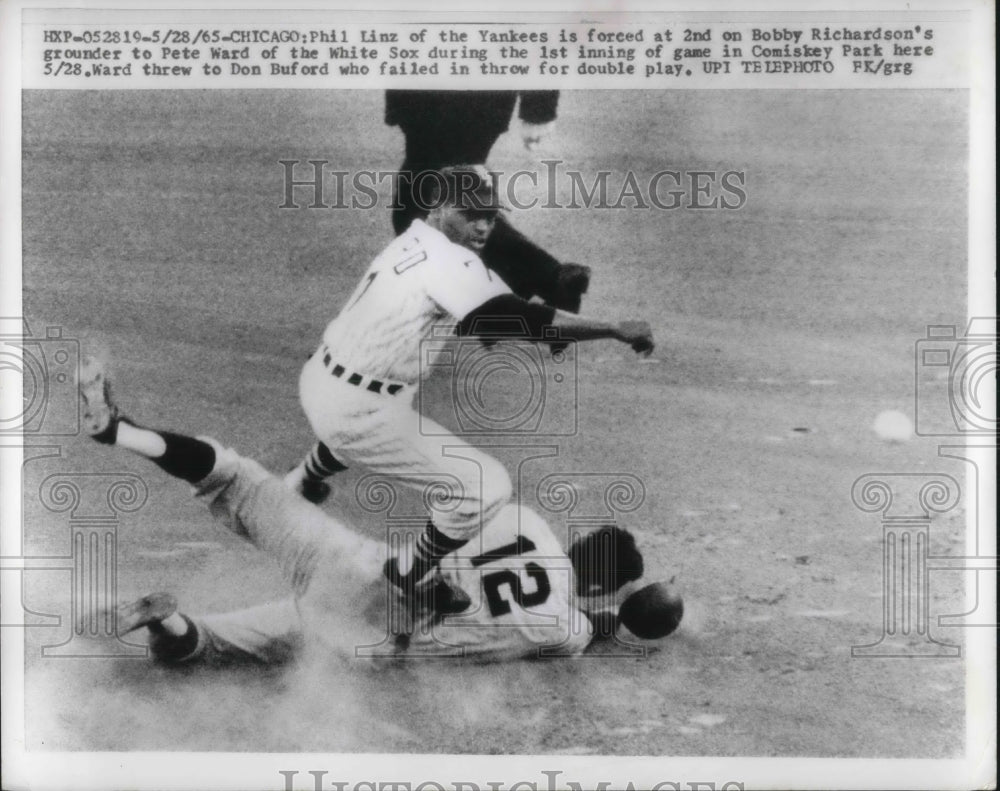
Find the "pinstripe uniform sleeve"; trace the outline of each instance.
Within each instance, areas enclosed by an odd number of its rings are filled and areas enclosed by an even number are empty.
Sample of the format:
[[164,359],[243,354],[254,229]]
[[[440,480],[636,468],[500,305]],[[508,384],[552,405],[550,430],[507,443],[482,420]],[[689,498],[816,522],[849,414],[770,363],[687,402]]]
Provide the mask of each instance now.
[[444,250],[433,266],[428,267],[425,283],[428,295],[445,312],[459,321],[463,319],[473,310],[494,297],[511,293],[510,289],[501,278],[491,273],[479,257],[471,250],[452,244],[449,249]]

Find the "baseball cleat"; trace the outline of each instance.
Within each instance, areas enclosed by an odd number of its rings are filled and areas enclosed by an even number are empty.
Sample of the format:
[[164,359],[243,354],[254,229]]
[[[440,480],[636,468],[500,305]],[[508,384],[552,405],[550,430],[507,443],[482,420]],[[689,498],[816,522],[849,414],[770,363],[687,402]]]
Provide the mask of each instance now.
[[288,472],[284,478],[286,487],[296,492],[306,500],[317,505],[321,504],[331,495],[331,486],[326,481],[309,478],[304,475],[300,465]]
[[332,486],[324,481],[307,480],[302,483],[298,491],[304,498],[310,502],[318,505],[324,502],[330,495]]
[[117,627],[117,632],[119,636],[127,634],[140,628],[158,624],[176,612],[177,604],[175,597],[168,593],[158,592],[144,596],[136,601],[121,605],[116,609]]
[[472,603],[468,594],[458,586],[447,581],[436,567],[416,580],[414,573],[400,574],[398,557],[390,557],[383,566],[383,576],[398,589],[398,593],[414,613],[432,613],[440,616],[458,614],[467,611]]
[[469,609],[472,603],[470,596],[457,586],[439,577],[434,580],[430,590],[425,593],[418,591],[418,596],[422,595],[428,598],[431,611],[439,615],[459,614]]
[[119,410],[113,399],[110,382],[101,361],[96,358],[90,357],[84,360],[81,368],[79,390],[84,402],[84,426],[87,433],[95,440],[107,444],[113,444],[117,433],[117,424],[120,417]]

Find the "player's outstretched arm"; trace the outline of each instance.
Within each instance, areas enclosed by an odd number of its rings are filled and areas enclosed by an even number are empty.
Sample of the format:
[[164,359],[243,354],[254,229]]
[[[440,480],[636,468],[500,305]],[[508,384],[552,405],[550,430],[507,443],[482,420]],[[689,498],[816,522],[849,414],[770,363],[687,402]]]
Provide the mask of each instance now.
[[527,339],[546,340],[545,329],[552,326],[558,331],[559,339],[578,341],[605,339],[614,339],[628,344],[638,353],[648,356],[654,349],[652,331],[648,322],[635,320],[613,322],[582,316],[556,309],[551,306],[529,302],[511,293],[493,297],[468,313],[459,323],[458,331],[461,336],[482,336],[487,343],[496,342],[498,335],[513,337],[508,330],[497,330],[501,327],[510,328],[512,321],[523,328],[522,336]]
[[640,320],[631,320],[616,322],[609,322],[578,315],[556,309],[551,325],[559,331],[560,337],[577,341],[604,339],[614,339],[630,345],[634,351],[648,357],[655,347],[651,328],[648,322]]

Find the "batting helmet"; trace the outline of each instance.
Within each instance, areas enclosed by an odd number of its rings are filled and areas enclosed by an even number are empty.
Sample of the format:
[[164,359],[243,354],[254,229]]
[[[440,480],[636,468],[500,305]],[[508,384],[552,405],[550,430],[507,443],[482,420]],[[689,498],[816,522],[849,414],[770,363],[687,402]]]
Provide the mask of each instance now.
[[621,605],[619,611],[619,621],[638,637],[645,639],[657,639],[671,634],[679,625],[683,616],[684,607],[682,598],[665,582],[657,582],[646,586],[628,596]]

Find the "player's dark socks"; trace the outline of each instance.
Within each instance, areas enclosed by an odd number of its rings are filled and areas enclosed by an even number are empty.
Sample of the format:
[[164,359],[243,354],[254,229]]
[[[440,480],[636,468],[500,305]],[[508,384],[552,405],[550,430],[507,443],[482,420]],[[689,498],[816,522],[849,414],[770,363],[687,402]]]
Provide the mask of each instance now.
[[404,575],[399,571],[397,558],[391,558],[385,563],[384,574],[392,583],[405,590],[426,575],[443,556],[464,546],[468,540],[453,539],[441,532],[432,522],[428,522],[426,529],[417,539],[412,566]]
[[215,449],[208,443],[188,436],[158,431],[166,445],[166,450],[162,456],[152,459],[160,467],[169,474],[195,484],[206,477],[213,469],[216,458]]
[[468,541],[454,539],[441,532],[433,523],[429,521],[424,532],[417,538],[415,557],[416,562],[426,562],[429,567],[437,562],[443,556],[464,546]]
[[305,479],[311,481],[320,481],[342,471],[348,467],[336,459],[328,447],[322,442],[317,442],[308,455],[304,463]]
[[151,645],[157,658],[167,662],[176,662],[187,658],[196,650],[198,643],[198,629],[194,622],[187,616],[182,613],[177,613],[183,618],[187,625],[187,629],[183,635],[176,636],[166,631],[161,623],[152,623],[148,627],[153,636],[151,641]]
[[92,439],[102,444],[113,445],[117,442],[119,424],[124,422],[131,425],[135,425],[131,420],[124,416],[116,413],[112,417],[107,427],[98,433],[90,435]]

